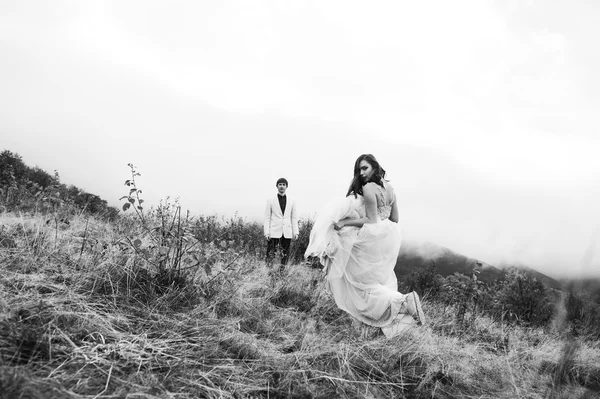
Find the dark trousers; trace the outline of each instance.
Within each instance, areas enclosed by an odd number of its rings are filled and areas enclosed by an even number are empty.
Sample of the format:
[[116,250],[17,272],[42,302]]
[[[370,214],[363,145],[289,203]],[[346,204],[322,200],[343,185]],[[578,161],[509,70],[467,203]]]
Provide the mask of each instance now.
[[282,253],[281,264],[283,265],[287,263],[289,254],[289,250],[291,241],[291,238],[286,238],[282,236],[281,238],[269,238],[267,246],[267,262],[271,262],[277,248],[278,247],[280,248]]

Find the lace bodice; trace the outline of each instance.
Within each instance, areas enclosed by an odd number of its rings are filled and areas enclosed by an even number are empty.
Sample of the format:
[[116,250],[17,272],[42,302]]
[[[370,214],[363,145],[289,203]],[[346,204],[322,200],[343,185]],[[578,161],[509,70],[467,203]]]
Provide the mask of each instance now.
[[392,209],[391,205],[384,205],[386,206],[381,206],[377,208],[377,212],[380,220],[385,220],[389,218],[391,214],[391,209]]
[[393,198],[388,204],[386,201],[386,189],[378,185],[375,185],[378,190],[376,195],[377,199],[378,206],[377,204],[377,212],[378,216],[381,221],[386,220],[390,217],[393,203]]

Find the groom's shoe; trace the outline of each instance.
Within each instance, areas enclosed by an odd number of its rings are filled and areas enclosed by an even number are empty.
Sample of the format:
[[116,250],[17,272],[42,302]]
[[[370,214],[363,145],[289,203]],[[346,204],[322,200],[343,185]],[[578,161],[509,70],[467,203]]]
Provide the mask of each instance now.
[[420,299],[417,293],[414,291],[408,294],[407,293],[406,304],[408,312],[419,324],[424,325],[425,323],[425,317],[422,308]]

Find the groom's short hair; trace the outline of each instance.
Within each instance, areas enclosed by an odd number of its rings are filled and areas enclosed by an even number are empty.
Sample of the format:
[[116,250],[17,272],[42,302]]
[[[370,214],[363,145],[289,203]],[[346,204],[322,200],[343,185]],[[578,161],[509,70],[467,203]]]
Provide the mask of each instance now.
[[287,187],[288,185],[289,187],[288,182],[285,178],[279,178],[276,183],[276,186],[280,184],[280,183],[284,183]]

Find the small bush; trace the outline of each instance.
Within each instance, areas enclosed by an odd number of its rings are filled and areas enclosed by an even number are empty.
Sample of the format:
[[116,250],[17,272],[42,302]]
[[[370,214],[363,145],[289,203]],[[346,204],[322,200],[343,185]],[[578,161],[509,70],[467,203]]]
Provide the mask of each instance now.
[[533,326],[544,326],[552,319],[554,312],[555,304],[558,299],[551,296],[549,289],[544,286],[544,284],[535,278],[517,269],[510,269],[504,280],[495,286],[495,291],[492,299],[494,303],[494,307],[492,311],[495,316],[509,322]]

